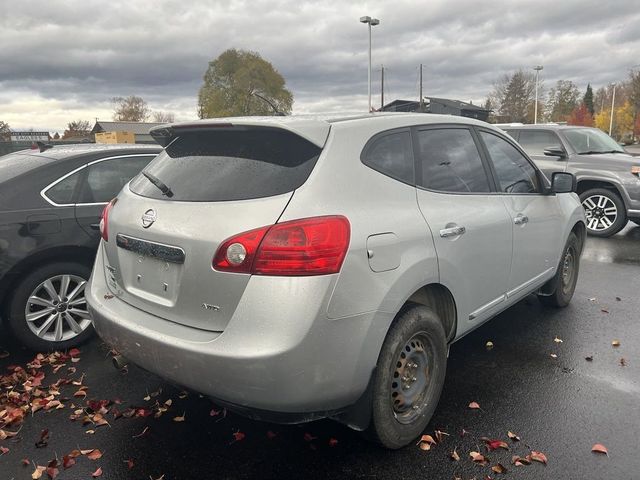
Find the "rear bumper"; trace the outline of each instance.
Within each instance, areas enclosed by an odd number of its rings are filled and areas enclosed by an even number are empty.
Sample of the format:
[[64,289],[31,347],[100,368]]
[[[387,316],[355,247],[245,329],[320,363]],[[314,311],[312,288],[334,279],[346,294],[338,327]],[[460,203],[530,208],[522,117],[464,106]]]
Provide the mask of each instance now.
[[[378,350],[367,341],[376,313],[368,313],[336,319],[327,319],[327,305],[335,285],[335,276],[323,276],[294,278],[253,276],[249,282],[242,298],[224,332],[209,332],[167,321],[131,306],[112,294],[105,283],[102,246],[87,288],[86,297],[98,334],[132,362],[164,378],[207,395],[224,403],[256,418],[280,418],[284,423],[311,420],[332,414],[354,403],[365,390],[377,359]],[[272,416],[268,414],[302,414]]]

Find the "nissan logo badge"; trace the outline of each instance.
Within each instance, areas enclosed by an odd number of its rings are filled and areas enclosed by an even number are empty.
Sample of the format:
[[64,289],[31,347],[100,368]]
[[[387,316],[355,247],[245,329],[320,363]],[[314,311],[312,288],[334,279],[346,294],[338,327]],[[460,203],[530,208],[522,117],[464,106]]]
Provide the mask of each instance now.
[[146,228],[150,227],[156,220],[157,216],[155,210],[151,209],[147,209],[149,210],[145,211],[141,218],[143,227]]

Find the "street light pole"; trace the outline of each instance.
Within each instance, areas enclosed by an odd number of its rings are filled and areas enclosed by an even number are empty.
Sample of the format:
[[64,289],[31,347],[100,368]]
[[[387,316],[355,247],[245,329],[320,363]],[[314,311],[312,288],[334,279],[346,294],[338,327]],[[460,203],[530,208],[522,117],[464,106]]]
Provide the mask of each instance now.
[[370,114],[372,110],[371,91],[371,80],[372,64],[371,43],[372,45],[371,36],[371,30],[372,26],[377,26],[380,22],[378,19],[372,18],[368,16],[360,17],[360,22],[368,24],[368,41],[369,39],[368,48],[368,110]]
[[612,133],[613,119],[614,114],[615,94],[616,85],[614,82],[613,85],[612,103],[611,108],[610,122],[609,131],[609,135],[610,137]]
[[534,124],[537,124],[538,112],[538,86],[539,72],[544,69],[542,65],[538,65],[532,68],[536,71],[535,88],[535,94],[534,115]]

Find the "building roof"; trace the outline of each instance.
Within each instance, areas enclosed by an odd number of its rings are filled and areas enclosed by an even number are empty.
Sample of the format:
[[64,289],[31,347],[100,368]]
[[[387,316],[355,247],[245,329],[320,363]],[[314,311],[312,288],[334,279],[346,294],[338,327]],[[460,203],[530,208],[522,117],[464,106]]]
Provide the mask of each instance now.
[[112,121],[97,121],[92,130],[91,133],[109,132],[130,132],[137,135],[148,134],[150,129],[163,124],[164,123],[150,122],[134,122]]
[[427,97],[431,102],[435,102],[450,108],[456,108],[462,110],[471,110],[487,112],[490,111],[478,106],[471,103],[464,102],[457,100],[441,98],[431,97]]

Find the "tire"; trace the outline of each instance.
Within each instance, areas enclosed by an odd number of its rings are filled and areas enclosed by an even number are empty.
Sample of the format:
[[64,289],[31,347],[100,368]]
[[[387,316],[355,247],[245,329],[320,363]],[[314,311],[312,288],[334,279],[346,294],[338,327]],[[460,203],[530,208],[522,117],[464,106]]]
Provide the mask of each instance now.
[[[443,387],[446,369],[447,345],[443,325],[435,312],[427,307],[413,304],[410,308],[400,313],[384,340],[373,381],[372,410],[372,419],[367,433],[370,438],[389,449],[398,449],[409,444],[424,431],[435,410]],[[411,401],[404,402],[404,395],[411,395]]]
[[619,232],[627,223],[626,209],[622,200],[618,194],[610,190],[602,188],[596,188],[585,191],[580,196],[580,200],[585,210],[585,214],[587,218],[587,232],[591,235],[601,237],[609,237]]
[[572,232],[569,236],[561,257],[556,274],[552,281],[555,285],[553,292],[549,295],[538,295],[539,300],[543,305],[557,308],[564,308],[569,304],[573,296],[577,282],[579,272],[581,248],[580,243],[576,235]]
[[[91,268],[83,264],[72,262],[55,262],[43,266],[22,278],[9,299],[7,327],[19,341],[32,350],[39,351],[64,350],[83,343],[93,335],[93,326],[87,311],[84,296],[84,286],[90,275]],[[65,292],[72,303],[67,310]],[[32,295],[40,299],[40,302],[31,302]],[[75,321],[75,332],[71,326],[70,319]],[[44,327],[40,336],[35,332]],[[31,322],[27,320],[28,312],[32,318]],[[44,328],[47,322],[51,323],[48,328]]]

